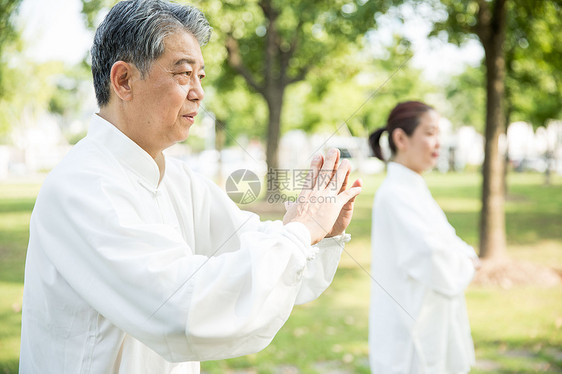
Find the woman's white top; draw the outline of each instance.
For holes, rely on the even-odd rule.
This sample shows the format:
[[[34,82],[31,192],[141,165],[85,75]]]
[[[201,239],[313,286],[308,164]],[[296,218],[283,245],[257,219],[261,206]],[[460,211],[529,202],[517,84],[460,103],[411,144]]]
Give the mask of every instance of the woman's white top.
[[[388,174],[375,196],[373,214],[372,241],[372,284],[369,335],[370,363],[372,372],[376,374],[414,373],[418,374],[467,373],[474,362],[474,350],[466,308],[464,292],[474,274],[473,259],[477,258],[475,251],[457,236],[442,210],[434,200],[422,176],[399,163],[390,162],[388,166]]]

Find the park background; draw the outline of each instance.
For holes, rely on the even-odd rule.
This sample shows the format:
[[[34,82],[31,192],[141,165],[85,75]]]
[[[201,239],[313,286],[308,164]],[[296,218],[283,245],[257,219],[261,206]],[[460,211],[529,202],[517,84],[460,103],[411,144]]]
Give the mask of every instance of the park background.
[[[280,191],[265,191],[267,167],[283,170],[306,168],[313,153],[337,146],[350,160],[366,186],[357,201],[355,216],[349,230],[352,235],[331,288],[316,301],[297,307],[271,345],[262,352],[237,359],[203,363],[203,371],[213,373],[368,373],[367,320],[369,306],[371,205],[375,191],[384,177],[384,165],[370,155],[366,141],[369,133],[383,124],[391,108],[399,101],[418,99],[432,104],[442,115],[442,150],[437,169],[425,176],[431,191],[460,236],[479,250],[484,265],[466,294],[477,357],[476,373],[562,373],[562,364],[562,46],[561,1],[446,0],[410,1],[331,0],[323,2],[290,0],[233,1],[190,1],[205,12],[215,31],[203,52],[206,64],[205,103],[188,140],[167,150],[169,157],[180,157],[223,187],[231,171],[246,167],[264,179],[259,200],[240,207],[258,212],[265,220],[282,218],[283,204],[267,202],[274,192],[289,196],[295,192],[287,182]],[[95,29],[114,0],[0,0],[0,373],[17,373],[24,265],[30,214],[43,177],[86,132],[89,118],[96,109],[87,53]]]

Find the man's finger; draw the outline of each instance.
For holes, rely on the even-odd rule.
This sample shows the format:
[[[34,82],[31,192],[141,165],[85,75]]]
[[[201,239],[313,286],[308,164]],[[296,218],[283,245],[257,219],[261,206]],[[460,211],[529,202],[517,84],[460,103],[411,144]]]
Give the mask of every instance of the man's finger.
[[[356,197],[362,190],[362,187],[353,187],[338,195],[337,198],[342,205],[342,207],[348,202],[352,199]]]
[[[351,168],[349,168],[344,178],[344,179],[343,183],[339,191],[339,193],[340,193],[346,190],[348,183],[349,176],[351,171]]]
[[[363,182],[361,178],[355,180],[351,187],[361,187],[363,186]]]
[[[318,182],[317,180],[324,161],[322,154],[318,154],[313,157],[310,166],[310,171],[306,177],[306,181],[301,191],[300,196],[302,197],[306,197],[310,195],[315,187],[317,186]]]
[[[346,189],[342,189],[344,183],[347,184],[347,179],[351,169],[351,165],[348,160],[344,159],[340,164],[335,174],[334,175],[329,187],[331,191],[333,191],[336,193],[341,193]]]
[[[324,162],[324,158],[322,154],[319,154],[315,155],[311,163],[311,184],[309,185],[311,190],[317,185],[318,181],[317,181],[319,173],[323,166]]]
[[[326,189],[328,185],[332,179],[337,163],[338,158],[339,160],[339,151],[337,148],[333,148],[328,151],[326,158],[319,175],[319,180],[318,189],[322,190]]]
[[[358,180],[355,180],[352,186],[352,188],[355,187],[362,187],[363,185],[362,180],[360,179],[356,179]],[[353,198],[352,198],[346,203],[343,205],[349,205],[350,210],[351,209],[355,200],[357,196],[356,194]],[[345,209],[345,206],[344,207]]]

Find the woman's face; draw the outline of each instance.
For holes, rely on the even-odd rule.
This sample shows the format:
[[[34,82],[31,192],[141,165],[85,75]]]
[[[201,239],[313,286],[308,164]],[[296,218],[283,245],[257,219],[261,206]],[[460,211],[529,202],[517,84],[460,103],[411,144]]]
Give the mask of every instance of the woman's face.
[[[396,159],[396,161],[416,172],[420,174],[427,170],[433,168],[436,164],[439,154],[440,143],[439,140],[439,121],[440,117],[438,113],[432,109],[420,115],[420,122],[410,137],[404,133],[399,145],[397,144],[398,149]]]

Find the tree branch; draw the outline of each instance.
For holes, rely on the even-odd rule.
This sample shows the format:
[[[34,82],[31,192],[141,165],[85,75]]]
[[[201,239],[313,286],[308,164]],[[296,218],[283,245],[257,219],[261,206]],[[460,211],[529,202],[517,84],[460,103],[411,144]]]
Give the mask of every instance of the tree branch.
[[[302,30],[303,24],[304,23],[302,18],[301,18],[298,23],[297,25],[291,41],[289,50],[282,55],[287,56],[287,59],[290,59],[293,55],[297,47],[299,36]]]
[[[287,86],[294,83],[304,80],[310,69],[311,68],[307,66],[300,69],[299,71],[294,77],[286,79],[286,82],[284,82],[284,85]]]
[[[289,49],[285,52],[281,50],[280,62],[281,66],[280,67],[282,80],[286,82],[286,72],[289,65],[290,59],[292,58],[297,47],[299,36],[301,32],[303,24],[303,20],[301,18],[298,23],[292,38]]]
[[[244,65],[241,57],[237,40],[231,35],[227,35],[226,39],[227,59],[230,66],[241,75],[252,88],[256,91],[265,96],[265,90],[263,86],[257,83],[248,69]]]

